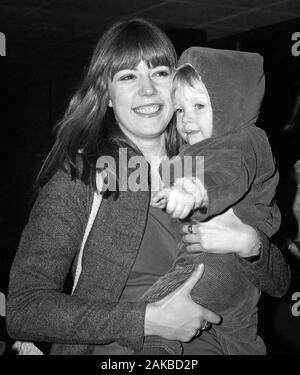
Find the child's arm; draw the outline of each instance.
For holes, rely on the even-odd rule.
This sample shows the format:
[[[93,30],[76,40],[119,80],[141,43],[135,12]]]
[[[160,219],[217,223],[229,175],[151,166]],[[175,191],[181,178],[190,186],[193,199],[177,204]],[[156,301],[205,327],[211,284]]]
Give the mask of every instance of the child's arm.
[[[248,149],[245,155],[243,153],[244,150],[233,146],[230,150],[222,148],[204,151],[204,183],[207,193],[207,199],[206,212],[202,219],[217,215],[236,204],[240,200],[248,193],[255,178],[256,172],[256,157],[250,147]]]
[[[263,168],[266,172],[263,177],[266,181],[273,178],[277,172],[273,161],[272,154],[267,152],[270,148],[266,136],[262,137],[261,129],[255,128],[256,129],[232,134],[190,146],[186,147],[181,154],[169,163],[172,163],[171,174],[165,173],[171,167],[166,166],[166,162],[162,164],[160,171],[164,185],[173,187],[182,169],[184,177],[190,179],[197,177],[202,184],[206,197],[202,201],[202,206],[206,205],[206,213],[201,212],[201,220],[218,214],[237,203],[241,199],[249,192],[255,178],[256,178],[258,165],[262,161],[258,161],[257,151],[253,145],[253,137],[259,139],[263,138],[260,145],[260,160],[262,157],[262,149],[267,153],[265,162],[269,165]],[[270,194],[274,196],[275,190],[273,185]],[[186,163],[189,168],[183,168]]]
[[[159,169],[164,189],[155,196],[153,202],[161,207],[166,207],[168,213],[175,217],[182,219],[188,215],[190,211],[201,207],[206,209],[201,211],[201,217],[197,218],[202,220],[220,213],[233,205],[247,192],[255,174],[255,159],[251,147],[247,154],[249,160],[252,156],[253,160],[245,162],[240,145],[241,141],[235,143],[231,136],[203,142],[191,146],[187,146],[178,156],[171,160],[167,160],[163,161]],[[193,194],[187,189],[183,189],[184,185],[193,186]],[[249,170],[249,165],[253,166],[252,170]]]
[[[230,135],[230,139],[224,139],[224,143],[220,143],[214,147],[207,148],[207,156],[204,161],[204,182],[207,189],[208,199],[207,211],[206,215],[199,215],[202,220],[220,213],[233,206],[236,214],[246,223],[260,230],[270,237],[277,231],[280,225],[280,213],[275,202],[275,197],[278,180],[278,174],[268,139],[264,131],[256,127],[250,127],[240,134]]]

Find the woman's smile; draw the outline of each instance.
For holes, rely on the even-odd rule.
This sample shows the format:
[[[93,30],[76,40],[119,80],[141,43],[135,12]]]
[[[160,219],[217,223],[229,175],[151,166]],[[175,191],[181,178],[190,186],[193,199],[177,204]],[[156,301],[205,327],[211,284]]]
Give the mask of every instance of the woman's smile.
[[[133,108],[133,110],[138,116],[147,117],[145,118],[157,116],[161,111],[163,107],[163,105],[161,104],[151,104],[147,105],[143,105],[139,106]]]

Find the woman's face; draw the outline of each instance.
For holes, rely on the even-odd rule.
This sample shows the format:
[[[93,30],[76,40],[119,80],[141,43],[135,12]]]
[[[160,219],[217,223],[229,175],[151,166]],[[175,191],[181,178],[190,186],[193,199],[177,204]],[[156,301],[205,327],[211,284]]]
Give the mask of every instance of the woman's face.
[[[173,109],[171,96],[172,82],[172,73],[170,68],[166,66],[158,66],[154,68],[148,68],[146,62],[142,61],[133,69],[127,69],[117,72],[108,84],[109,98],[110,96],[109,105],[113,108],[116,119],[122,131],[137,145],[148,139],[160,138],[172,117],[173,113]]]

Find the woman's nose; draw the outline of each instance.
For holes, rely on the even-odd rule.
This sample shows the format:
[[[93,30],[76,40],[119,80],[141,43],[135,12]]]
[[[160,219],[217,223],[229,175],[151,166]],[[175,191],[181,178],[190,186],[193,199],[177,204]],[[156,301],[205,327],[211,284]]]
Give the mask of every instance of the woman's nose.
[[[139,89],[140,95],[145,96],[151,96],[155,94],[156,94],[157,91],[154,83],[151,79],[150,77],[145,77],[141,79]]]

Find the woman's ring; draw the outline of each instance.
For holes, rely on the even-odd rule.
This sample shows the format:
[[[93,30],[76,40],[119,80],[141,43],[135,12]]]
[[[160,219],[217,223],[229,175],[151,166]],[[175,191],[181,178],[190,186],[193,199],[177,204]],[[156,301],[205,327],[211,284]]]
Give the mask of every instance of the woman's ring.
[[[189,224],[188,227],[188,232],[192,234],[193,234],[193,224]]]
[[[209,329],[211,325],[211,323],[210,323],[206,320],[204,320],[200,328],[198,329],[202,331],[205,330]]]

